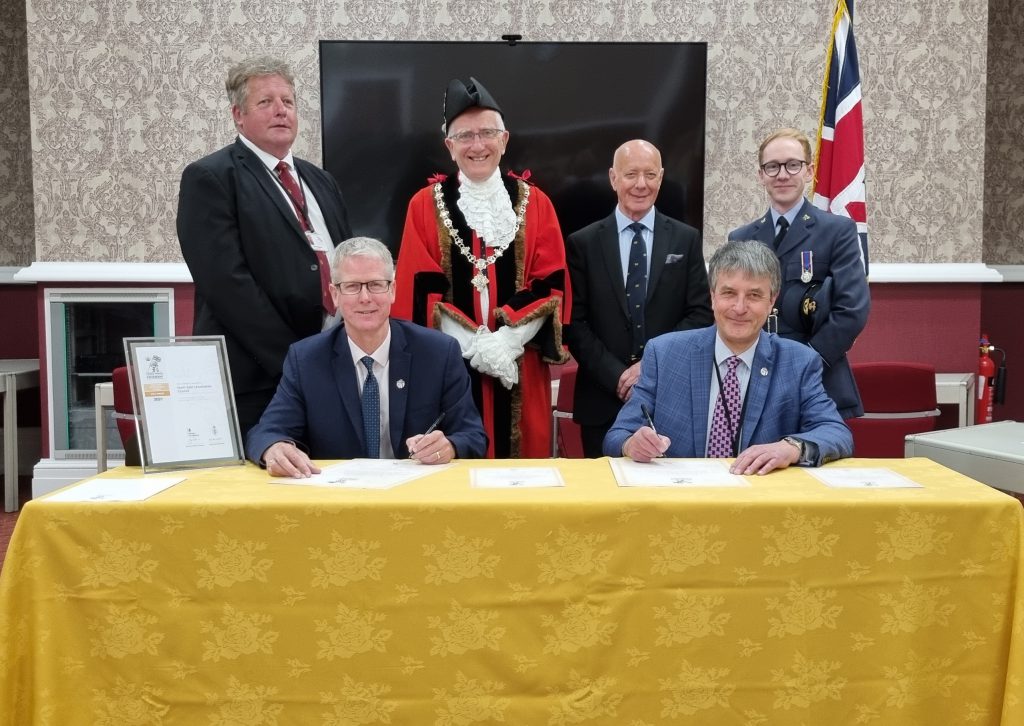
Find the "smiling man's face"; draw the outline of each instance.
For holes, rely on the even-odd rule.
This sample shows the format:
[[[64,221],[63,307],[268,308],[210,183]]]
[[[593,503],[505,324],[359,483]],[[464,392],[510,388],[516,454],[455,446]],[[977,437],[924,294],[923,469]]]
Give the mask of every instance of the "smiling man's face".
[[[496,111],[489,109],[473,108],[461,114],[450,124],[445,144],[461,172],[466,177],[475,182],[482,182],[488,179],[497,168],[505,151],[510,134],[505,129],[501,117]],[[486,139],[480,132],[486,129],[503,129],[495,139]],[[464,132],[469,132],[474,134],[470,140],[465,142],[456,141],[454,137]]]

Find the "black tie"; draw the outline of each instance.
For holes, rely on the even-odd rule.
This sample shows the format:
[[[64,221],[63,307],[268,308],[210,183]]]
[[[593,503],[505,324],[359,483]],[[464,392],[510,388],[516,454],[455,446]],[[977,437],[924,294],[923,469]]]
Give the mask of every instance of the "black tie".
[[[778,221],[778,231],[774,239],[774,249],[777,251],[788,230],[789,223],[785,217],[780,217]]]
[[[634,233],[630,246],[630,252],[627,265],[626,284],[626,298],[630,317],[633,341],[633,360],[638,360],[642,353],[645,341],[644,328],[644,312],[646,292],[647,257],[646,247],[642,234],[644,227],[640,222],[634,222],[628,226]]]

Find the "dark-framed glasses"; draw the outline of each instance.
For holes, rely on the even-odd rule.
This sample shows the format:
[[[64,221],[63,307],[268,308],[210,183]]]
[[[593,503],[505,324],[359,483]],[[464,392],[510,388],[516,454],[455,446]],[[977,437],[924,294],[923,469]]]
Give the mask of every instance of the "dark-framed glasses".
[[[797,159],[792,159],[781,163],[774,161],[770,161],[760,165],[761,170],[769,177],[776,177],[784,166],[788,174],[793,175],[798,174],[804,166],[810,163],[806,161]]]
[[[389,291],[393,282],[392,280],[370,280],[372,281],[360,282],[352,281],[332,282],[331,285],[337,289],[342,295],[356,295],[360,294],[364,286],[370,294],[381,294]]]
[[[496,128],[484,128],[477,131],[464,130],[450,135],[448,138],[457,143],[462,144],[467,144],[472,143],[477,137],[482,141],[491,141],[500,137],[504,130]]]

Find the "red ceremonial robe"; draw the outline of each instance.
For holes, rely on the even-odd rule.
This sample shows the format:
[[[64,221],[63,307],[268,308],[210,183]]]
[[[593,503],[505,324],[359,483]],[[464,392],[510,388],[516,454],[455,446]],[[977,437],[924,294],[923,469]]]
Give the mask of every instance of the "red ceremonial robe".
[[[456,175],[419,190],[409,203],[396,274],[396,299],[391,314],[440,330],[442,315],[473,332],[482,324],[492,331],[504,325],[517,326],[541,317],[546,320],[518,360],[519,382],[507,391],[499,380],[468,367],[473,382],[474,396],[489,437],[488,457],[497,458],[549,458],[551,451],[551,420],[550,363],[563,363],[569,358],[562,340],[562,327],[568,320],[571,303],[563,240],[552,203],[542,191],[518,178],[503,179],[517,217],[525,210],[515,239],[486,270],[492,313],[487,317],[480,309],[480,300],[470,280],[477,272],[453,242],[447,220],[476,257],[491,255],[492,247],[482,250],[480,238],[469,228],[457,204],[459,182]]]

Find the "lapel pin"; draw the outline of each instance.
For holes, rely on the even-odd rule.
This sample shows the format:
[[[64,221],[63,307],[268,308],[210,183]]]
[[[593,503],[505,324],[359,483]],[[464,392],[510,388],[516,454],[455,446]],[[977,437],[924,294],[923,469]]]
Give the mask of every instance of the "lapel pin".
[[[765,367],[761,367],[760,372],[761,376],[767,376],[768,374],[768,369]]]
[[[398,379],[396,382],[396,388],[400,389],[404,389],[405,385],[405,383],[404,379]]]
[[[803,222],[804,221],[807,221],[811,219],[810,215],[809,215],[805,213],[802,217]]]

